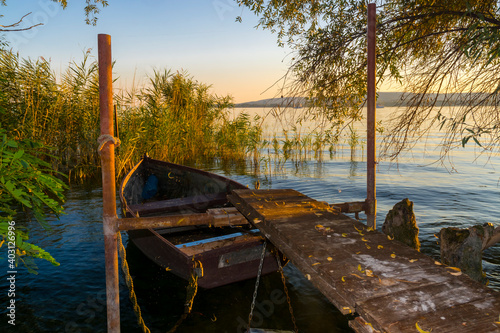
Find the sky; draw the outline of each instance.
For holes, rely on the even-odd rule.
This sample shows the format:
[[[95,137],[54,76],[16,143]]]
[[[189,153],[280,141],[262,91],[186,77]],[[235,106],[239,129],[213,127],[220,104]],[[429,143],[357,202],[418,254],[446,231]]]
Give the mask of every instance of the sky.
[[[272,98],[279,94],[278,87],[272,85],[286,73],[291,58],[289,49],[278,47],[275,36],[270,31],[255,28],[259,19],[248,10],[237,6],[234,0],[109,0],[109,6],[102,9],[98,16],[97,27],[85,25],[84,0],[69,0],[67,8],[63,10],[60,5],[49,0],[6,0],[7,6],[0,6],[0,24],[4,25],[16,22],[25,14],[32,12],[23,22],[22,27],[35,23],[44,24],[27,31],[6,33],[6,37],[13,51],[18,52],[22,58],[36,58],[41,56],[51,61],[52,69],[57,73],[65,70],[71,61],[80,62],[87,49],[97,60],[97,34],[104,33],[111,36],[113,58],[116,62],[113,72],[116,79],[115,88],[129,88],[133,86],[145,86],[147,75],[151,75],[154,69],[178,71],[186,70],[196,81],[212,85],[212,92],[220,96],[231,95],[236,103]],[[236,22],[238,16],[242,16],[242,23]]]

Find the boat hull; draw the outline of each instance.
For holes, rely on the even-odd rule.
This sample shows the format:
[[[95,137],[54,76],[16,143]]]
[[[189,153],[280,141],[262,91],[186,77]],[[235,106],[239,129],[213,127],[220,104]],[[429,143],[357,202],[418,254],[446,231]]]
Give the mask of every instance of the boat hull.
[[[193,273],[198,275],[198,285],[203,288],[212,288],[256,277],[261,259],[264,239],[254,228],[217,228],[206,226],[204,227],[189,227],[131,230],[127,231],[130,239],[144,255],[161,267],[184,279],[188,280]],[[147,158],[138,163],[124,179],[120,188],[120,197],[124,216],[161,216],[172,214],[188,214],[204,212],[210,209],[230,206],[226,196],[234,189],[241,189],[246,187],[227,178],[200,170]],[[153,173],[158,181],[158,192],[152,200],[146,201],[141,199],[147,179]],[[276,256],[267,249],[263,263],[262,274],[267,274],[278,270]],[[280,253],[281,264],[287,264]]]

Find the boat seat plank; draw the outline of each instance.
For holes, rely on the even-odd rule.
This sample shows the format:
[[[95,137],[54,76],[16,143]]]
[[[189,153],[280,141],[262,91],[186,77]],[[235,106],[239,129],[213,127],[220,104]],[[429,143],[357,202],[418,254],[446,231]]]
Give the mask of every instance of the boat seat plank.
[[[183,248],[190,247],[198,245],[205,244],[221,240],[224,240],[234,238],[245,235],[247,234],[242,232],[236,232],[238,233],[233,233],[225,235],[214,237],[209,238],[191,242],[176,245],[177,248]],[[253,230],[248,231],[252,233],[256,233],[261,232],[257,229],[251,229]]]
[[[204,211],[208,208],[211,208],[217,205],[224,205],[227,201],[226,192],[220,193],[197,195],[188,197],[142,203],[140,204],[132,204],[128,207],[134,212],[139,213],[139,216],[156,213],[166,213],[187,210]]]

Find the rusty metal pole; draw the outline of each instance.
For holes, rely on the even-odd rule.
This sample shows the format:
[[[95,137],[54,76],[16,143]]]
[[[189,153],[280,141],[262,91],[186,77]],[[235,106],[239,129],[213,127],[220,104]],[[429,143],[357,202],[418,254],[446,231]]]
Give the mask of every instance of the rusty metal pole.
[[[113,137],[113,110],[112,75],[111,36],[99,33],[98,38],[99,91],[100,95],[100,116],[101,142],[105,142],[100,151],[102,168],[103,206],[103,226],[105,249],[106,291],[107,299],[107,323],[108,333],[120,333],[119,283],[117,243],[117,232],[116,197],[114,149],[114,142],[108,139]]]
[[[367,201],[368,208],[367,213],[367,225],[375,230],[376,224],[376,164],[375,160],[376,156],[376,72],[376,4],[371,2],[368,6],[368,18],[367,41]]]

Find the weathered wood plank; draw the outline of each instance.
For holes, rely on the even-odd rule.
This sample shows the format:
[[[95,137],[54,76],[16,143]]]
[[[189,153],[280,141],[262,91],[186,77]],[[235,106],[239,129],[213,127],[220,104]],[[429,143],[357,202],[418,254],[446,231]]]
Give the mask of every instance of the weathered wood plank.
[[[316,201],[294,190],[236,190],[228,198],[242,214],[259,228],[264,235],[288,257],[335,306],[344,313],[357,312],[362,318],[350,326],[359,332],[369,332],[373,329],[388,332],[417,332],[415,323],[434,332],[487,332],[500,331],[500,325],[495,323],[500,315],[500,294],[473,281],[464,275],[456,276],[457,271],[441,265],[425,255],[376,231],[368,229],[365,225],[342,214],[327,204]]]

